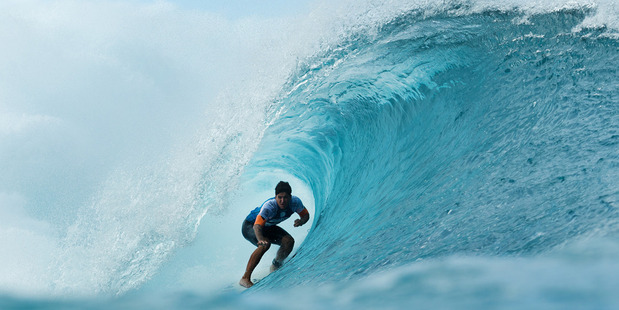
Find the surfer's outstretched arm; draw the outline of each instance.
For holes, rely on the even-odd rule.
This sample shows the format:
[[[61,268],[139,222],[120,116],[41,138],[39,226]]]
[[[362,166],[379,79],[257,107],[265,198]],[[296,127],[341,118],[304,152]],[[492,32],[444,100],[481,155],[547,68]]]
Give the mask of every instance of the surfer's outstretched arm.
[[[295,220],[294,225],[294,227],[298,227],[303,225],[309,221],[310,217],[309,212],[304,208],[301,212],[297,213],[300,215],[300,219]]]

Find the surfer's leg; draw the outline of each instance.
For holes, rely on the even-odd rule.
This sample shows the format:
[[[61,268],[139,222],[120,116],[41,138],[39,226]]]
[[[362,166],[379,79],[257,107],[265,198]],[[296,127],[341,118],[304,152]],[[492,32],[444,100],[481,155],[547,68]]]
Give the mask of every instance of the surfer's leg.
[[[239,283],[240,285],[248,288],[252,286],[254,282],[251,282],[251,275],[254,270],[257,266],[263,256],[268,250],[270,248],[270,244],[265,245],[261,245],[257,247],[255,251],[251,255],[247,265],[246,270],[242,278]]]
[[[294,240],[292,236],[279,226],[272,226],[270,233],[270,237],[273,243],[279,245],[280,247],[278,251],[271,267],[271,271],[274,271],[278,269],[291,252],[294,246]]]
[[[245,221],[242,227],[242,233],[245,239],[257,246],[256,250],[252,253],[248,262],[245,273],[239,283],[242,286],[248,288],[254,285],[251,279],[251,275],[254,269],[256,268],[262,257],[270,247],[270,244],[266,245],[262,245],[258,246],[257,241],[253,227],[253,223]]]
[[[253,228],[253,223],[249,221],[244,221],[242,225],[242,227],[241,231],[244,238],[251,243],[256,246],[258,246],[258,241]]]
[[[286,259],[291,252],[294,246],[294,240],[292,236],[291,235],[287,235],[283,237],[282,238],[281,244],[276,256],[275,260],[281,263]]]

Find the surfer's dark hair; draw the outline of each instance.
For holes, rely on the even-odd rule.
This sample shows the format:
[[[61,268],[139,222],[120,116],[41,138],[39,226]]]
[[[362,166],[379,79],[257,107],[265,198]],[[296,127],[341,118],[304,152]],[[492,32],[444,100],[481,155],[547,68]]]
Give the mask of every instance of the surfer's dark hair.
[[[277,195],[282,192],[284,192],[288,194],[289,195],[291,195],[292,190],[290,184],[287,182],[281,181],[276,185],[275,190],[275,195]]]

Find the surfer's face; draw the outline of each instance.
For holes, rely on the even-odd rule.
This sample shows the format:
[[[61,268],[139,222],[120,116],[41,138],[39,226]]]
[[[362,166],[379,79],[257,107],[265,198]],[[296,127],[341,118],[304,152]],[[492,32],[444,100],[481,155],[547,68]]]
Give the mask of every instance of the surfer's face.
[[[282,192],[276,195],[276,201],[278,205],[281,209],[285,209],[288,205],[290,201],[291,197],[292,196],[284,192]]]

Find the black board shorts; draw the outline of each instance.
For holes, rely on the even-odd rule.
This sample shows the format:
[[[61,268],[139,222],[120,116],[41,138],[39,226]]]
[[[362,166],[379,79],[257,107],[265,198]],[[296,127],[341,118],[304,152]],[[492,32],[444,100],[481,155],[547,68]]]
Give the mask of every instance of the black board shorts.
[[[272,244],[281,245],[282,237],[289,235],[284,229],[276,225],[271,226],[265,226],[263,229],[263,236],[269,239]],[[244,238],[256,246],[258,246],[258,241],[253,228],[254,222],[247,221],[245,220],[242,225],[242,234]]]

